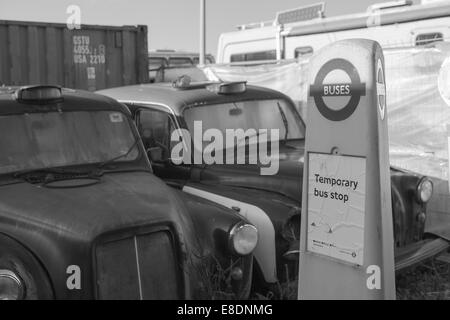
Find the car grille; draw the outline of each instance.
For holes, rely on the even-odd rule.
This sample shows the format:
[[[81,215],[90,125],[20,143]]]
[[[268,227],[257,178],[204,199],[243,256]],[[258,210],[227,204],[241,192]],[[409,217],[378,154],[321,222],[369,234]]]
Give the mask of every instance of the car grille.
[[[110,239],[97,245],[95,250],[96,260],[97,288],[97,298],[102,299],[134,299],[138,300],[147,299],[180,299],[180,272],[177,262],[173,238],[169,231],[159,231],[146,234],[129,236],[118,239]]]

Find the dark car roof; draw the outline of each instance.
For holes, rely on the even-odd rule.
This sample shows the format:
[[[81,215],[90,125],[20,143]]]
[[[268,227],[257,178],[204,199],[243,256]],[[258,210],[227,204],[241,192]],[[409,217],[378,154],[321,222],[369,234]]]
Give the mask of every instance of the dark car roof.
[[[290,98],[280,92],[266,88],[251,85],[247,85],[247,89],[244,93],[224,94],[217,94],[207,89],[203,86],[199,88],[189,89],[179,89],[175,88],[169,83],[162,83],[160,84],[145,84],[121,87],[98,91],[98,93],[109,96],[122,102],[149,103],[163,104],[171,108],[176,115],[180,115],[185,107],[202,105],[226,103],[249,100],[263,99],[285,99],[290,101]]]
[[[63,110],[71,111],[76,110],[111,110],[123,112],[129,114],[129,110],[123,105],[115,100],[108,97],[81,90],[75,90],[63,88],[62,91],[63,101],[56,104]],[[0,114],[21,114],[27,112],[32,105],[24,103],[21,103],[16,100],[15,93],[19,87],[0,87]]]

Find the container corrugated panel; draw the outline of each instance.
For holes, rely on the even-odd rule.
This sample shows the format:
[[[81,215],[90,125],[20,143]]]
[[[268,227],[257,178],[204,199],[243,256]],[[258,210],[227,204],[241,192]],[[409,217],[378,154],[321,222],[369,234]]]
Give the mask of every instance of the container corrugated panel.
[[[118,27],[108,26],[82,25],[80,29],[69,30],[65,24],[9,21],[0,21],[0,85],[56,84],[66,87],[93,91],[113,87],[148,82],[148,61],[147,26],[122,26]]]

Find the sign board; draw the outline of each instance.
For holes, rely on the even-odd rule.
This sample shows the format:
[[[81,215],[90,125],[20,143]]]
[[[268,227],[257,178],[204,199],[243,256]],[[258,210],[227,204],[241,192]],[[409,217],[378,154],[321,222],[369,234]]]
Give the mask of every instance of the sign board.
[[[302,200],[302,212],[299,273],[299,299],[395,299],[394,249],[389,158],[383,55],[380,45],[374,41],[358,39],[338,41],[320,50],[312,59],[309,66],[309,93]]]
[[[365,158],[313,153],[309,153],[308,200],[308,214],[309,218],[307,251],[313,252],[331,257],[357,265],[363,265],[364,249],[365,187],[366,163]]]

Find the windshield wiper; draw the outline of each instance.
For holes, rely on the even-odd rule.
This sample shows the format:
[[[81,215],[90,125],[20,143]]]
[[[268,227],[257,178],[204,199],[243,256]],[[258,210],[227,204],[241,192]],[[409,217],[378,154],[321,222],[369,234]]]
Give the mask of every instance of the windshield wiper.
[[[284,144],[286,144],[289,131],[289,126],[287,118],[279,102],[277,102],[279,112],[280,112],[285,129]]]
[[[15,172],[12,175],[13,177],[18,178],[28,175],[33,174],[62,174],[60,175],[69,174],[73,175],[80,174],[87,174],[94,173],[91,171],[85,171],[71,170],[63,168],[38,168],[36,169],[32,169]]]
[[[250,139],[254,138],[258,138],[263,134],[265,133],[259,132],[255,132],[255,134],[251,135],[246,135],[238,140],[237,141],[238,145],[241,141],[246,140],[248,141],[245,143],[249,143],[250,141]]]
[[[139,139],[135,139],[135,141],[126,152],[117,156],[113,158],[100,163],[97,167],[100,168],[102,168],[116,161],[126,157],[131,153],[138,144],[140,140]]]
[[[102,174],[102,172],[97,170],[73,170],[62,168],[42,168],[40,169],[35,169],[25,170],[13,173],[12,176],[15,178],[20,179],[33,184],[38,183],[48,183],[48,182],[64,180],[75,178],[99,178]]]

